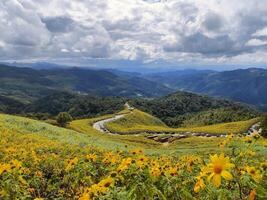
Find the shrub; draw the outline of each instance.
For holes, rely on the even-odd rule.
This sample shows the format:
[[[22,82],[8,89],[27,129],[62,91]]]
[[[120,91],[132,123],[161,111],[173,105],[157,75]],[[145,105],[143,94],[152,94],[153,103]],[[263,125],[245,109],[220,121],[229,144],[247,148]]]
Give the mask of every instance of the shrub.
[[[70,114],[66,112],[62,112],[58,114],[57,118],[57,122],[61,127],[65,127],[68,123],[68,122],[72,121],[72,118]]]

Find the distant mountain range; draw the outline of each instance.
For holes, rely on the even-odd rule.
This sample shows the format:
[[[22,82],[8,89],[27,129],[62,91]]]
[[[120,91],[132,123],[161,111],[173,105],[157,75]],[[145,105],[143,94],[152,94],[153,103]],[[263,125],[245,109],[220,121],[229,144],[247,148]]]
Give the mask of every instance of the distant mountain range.
[[[233,100],[243,102],[252,105],[254,105],[263,110],[267,110],[267,69],[255,68],[250,68],[248,69],[240,69],[236,70],[219,72],[207,70],[197,71],[199,70],[188,70],[172,72],[158,73],[151,74],[144,76],[149,80],[164,84],[164,85],[173,89],[180,90],[189,91],[197,93],[204,94],[211,96],[221,97],[228,98]]]
[[[4,65],[0,65],[0,95],[2,95],[23,101],[28,101],[30,102],[41,97],[43,97],[55,91],[68,91],[83,94],[90,94],[102,96],[107,96],[146,97],[152,97],[165,95],[173,91],[173,90],[161,84],[140,77],[132,76],[126,76],[113,73],[107,70],[96,70],[80,68],[58,68],[37,70],[35,69],[19,67],[12,67]]]
[[[28,103],[57,91],[65,91],[72,92],[84,95],[89,94],[101,96],[111,96],[134,97],[153,98],[163,96],[179,90],[202,94],[210,96],[226,98],[248,104],[253,105],[262,110],[267,110],[267,69],[256,68],[242,69],[221,72],[210,70],[201,70],[191,69],[163,72],[143,73],[123,71],[116,69],[109,69],[109,68],[97,70],[89,68],[67,67],[47,63],[36,63],[30,66],[33,68],[27,68],[22,65],[19,67],[11,67],[0,63],[0,96],[18,100],[23,103]]]
[[[70,113],[74,118],[93,116],[100,113],[105,114],[121,110],[125,102],[129,101],[131,105],[142,110],[150,113],[160,118],[167,124],[174,127],[179,126],[184,126],[205,125],[223,122],[238,121],[255,117],[259,114],[252,109],[245,105],[222,99],[217,99],[210,97],[181,91],[173,92],[179,89],[190,90],[195,88],[199,93],[204,91],[200,90],[202,84],[212,91],[216,92],[219,87],[223,88],[234,91],[234,86],[241,87],[242,81],[246,76],[239,72],[216,72],[208,70],[203,71],[193,70],[186,70],[174,72],[166,72],[158,74],[141,74],[134,72],[126,72],[112,69],[100,70],[96,70],[81,68],[66,68],[38,69],[0,65],[0,112],[30,115],[31,117],[44,118],[48,116],[55,116],[60,112],[65,111]],[[246,85],[243,90],[244,93],[254,88],[258,89],[259,84],[263,84],[266,79],[262,78],[252,86]],[[258,69],[251,69],[250,73],[261,74]],[[252,74],[249,83],[254,81]],[[234,83],[228,86],[231,79]],[[236,84],[240,78],[241,84]],[[217,93],[211,93],[211,95],[217,95]]]

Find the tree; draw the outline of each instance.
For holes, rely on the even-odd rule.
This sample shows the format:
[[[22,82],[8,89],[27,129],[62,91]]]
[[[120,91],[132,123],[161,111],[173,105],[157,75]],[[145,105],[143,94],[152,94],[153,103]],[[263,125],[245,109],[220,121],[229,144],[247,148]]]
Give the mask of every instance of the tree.
[[[267,137],[267,114],[265,114],[262,118],[261,123],[262,131],[262,135],[263,137]]]
[[[68,122],[72,121],[72,118],[70,114],[66,112],[60,112],[57,117],[57,122],[61,127],[65,127],[68,123]]]

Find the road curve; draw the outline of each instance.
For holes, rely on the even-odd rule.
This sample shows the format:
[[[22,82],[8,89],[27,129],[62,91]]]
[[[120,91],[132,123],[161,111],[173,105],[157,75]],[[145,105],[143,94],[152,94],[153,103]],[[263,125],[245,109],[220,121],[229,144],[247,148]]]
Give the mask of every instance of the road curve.
[[[125,116],[125,114],[120,114],[122,115],[117,115],[111,118],[106,119],[98,121],[93,124],[93,128],[101,132],[110,133],[108,130],[109,129],[106,129],[105,125],[106,123],[114,121],[119,119]]]
[[[93,124],[93,128],[101,132],[111,134],[115,134],[117,133],[111,132],[105,127],[105,124],[110,122],[115,121],[119,119],[124,117],[127,114],[120,114],[119,115],[115,115],[115,116],[110,118],[98,121],[94,123]],[[203,137],[227,137],[227,134],[216,134],[202,133],[186,132],[184,133],[180,133],[165,135],[171,138],[177,138],[175,137],[181,138],[186,137],[190,135],[192,136]],[[254,124],[249,128],[247,132],[243,133],[243,135],[250,135],[254,132],[255,132],[259,130],[259,123],[255,123],[257,124]],[[154,139],[161,134],[163,133],[161,132],[157,133],[154,133],[150,136],[147,137],[150,139]],[[134,109],[135,108],[131,107],[128,103],[125,103],[125,107],[130,111]],[[167,137],[165,138],[169,139]],[[261,132],[260,130],[259,132]],[[165,132],[164,134],[166,134]]]

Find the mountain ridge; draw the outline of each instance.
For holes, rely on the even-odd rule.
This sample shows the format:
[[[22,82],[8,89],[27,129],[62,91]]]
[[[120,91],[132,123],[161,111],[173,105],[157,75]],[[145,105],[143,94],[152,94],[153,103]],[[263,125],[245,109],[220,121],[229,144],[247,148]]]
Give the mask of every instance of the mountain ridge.
[[[44,96],[54,91],[63,90],[80,93],[100,95],[101,96],[124,96],[131,97],[135,96],[150,97],[166,95],[173,90],[158,83],[140,77],[132,76],[131,77],[118,75],[106,70],[95,70],[75,67],[58,69],[59,68],[37,70],[29,68],[13,67],[4,65],[0,65],[0,95],[3,94],[12,97],[28,99],[28,101],[32,101]],[[138,84],[140,81],[142,84]]]
[[[168,86],[177,90],[182,90],[217,97],[229,98],[230,99],[241,102],[256,106],[257,108],[267,109],[267,69],[257,68],[250,68],[246,69],[238,69],[229,71],[217,72],[200,72],[192,74],[184,74],[176,73],[176,74],[172,72],[172,76],[167,76],[163,74],[159,76],[152,75],[147,77],[150,80],[158,82]]]

